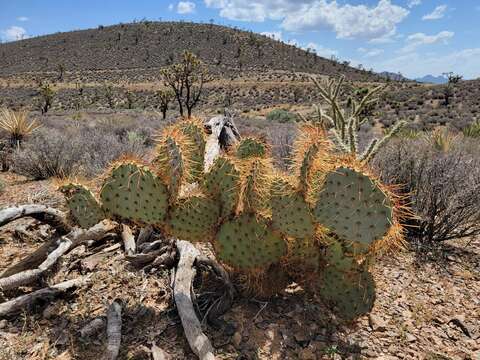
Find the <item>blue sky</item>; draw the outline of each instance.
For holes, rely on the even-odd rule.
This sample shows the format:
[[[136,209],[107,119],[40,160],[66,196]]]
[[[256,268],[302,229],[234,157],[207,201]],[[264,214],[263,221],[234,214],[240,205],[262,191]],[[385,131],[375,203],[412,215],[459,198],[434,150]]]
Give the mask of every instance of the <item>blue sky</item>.
[[[143,19],[154,20],[182,20],[198,22],[209,22],[211,18],[215,23],[237,27],[267,34],[285,42],[295,43],[302,47],[314,49],[321,56],[329,57],[333,55],[340,59],[378,71],[400,72],[412,78],[430,74],[436,75],[450,71],[462,74],[466,78],[480,78],[480,0],[260,0],[105,0],[0,0],[0,39],[6,41],[63,31],[82,29]]]

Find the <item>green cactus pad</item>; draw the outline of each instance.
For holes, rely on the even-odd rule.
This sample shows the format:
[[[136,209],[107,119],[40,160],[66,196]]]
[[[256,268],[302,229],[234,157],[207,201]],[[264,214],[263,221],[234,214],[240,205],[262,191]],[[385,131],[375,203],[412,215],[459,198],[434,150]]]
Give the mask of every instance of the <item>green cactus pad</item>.
[[[208,241],[214,237],[214,231],[218,221],[220,211],[218,202],[202,196],[194,196],[183,199],[180,199],[174,207],[169,215],[168,225],[168,229],[172,236],[189,241],[194,242]]]
[[[382,238],[390,229],[392,222],[392,207],[391,202],[387,196],[372,179],[365,175],[348,168],[342,167],[332,172],[327,174],[323,189],[319,193],[314,211],[314,216],[317,221],[328,228],[344,240],[359,243],[367,248],[371,243]]]
[[[184,124],[180,123],[180,128],[184,135],[188,137],[192,148],[190,152],[191,154],[191,164],[189,178],[188,180],[191,182],[198,182],[202,178],[203,174],[204,158],[206,142],[203,128],[201,128],[199,124],[192,122],[187,122]]]
[[[98,223],[105,218],[105,214],[100,205],[90,190],[83,186],[78,184],[68,184],[61,187],[60,190],[65,194],[68,208],[70,209],[71,216],[80,227],[87,229]]]
[[[170,196],[170,201],[173,202],[178,196],[185,174],[185,159],[181,147],[173,137],[169,136],[163,139],[161,143],[158,147],[158,154],[155,163],[158,168],[158,173],[168,185]]]
[[[260,159],[255,159],[251,161],[247,161],[242,165],[245,170],[246,168],[242,200],[243,202],[243,210],[246,212],[258,212],[266,209],[268,205],[270,185],[271,178],[269,176],[269,171],[268,164]]]
[[[219,199],[221,204],[221,218],[234,214],[239,200],[240,192],[240,180],[239,173],[232,161],[224,157],[218,157],[215,161],[210,170],[205,176],[204,185],[205,192],[209,195]]]
[[[114,168],[110,176],[105,181],[100,193],[104,208],[111,214],[122,218],[149,224],[154,224],[159,225],[163,223],[167,212],[169,195],[166,185],[146,167],[140,166],[133,163],[125,163]]]
[[[318,245],[314,243],[312,238],[304,238],[300,239],[290,239],[288,249],[288,258],[289,262],[294,264],[293,274],[295,274],[296,280],[306,278],[304,270],[308,269],[309,272],[315,272],[319,270],[322,257],[321,249]]]
[[[358,266],[358,264],[353,256],[347,253],[340,242],[334,239],[330,239],[331,243],[326,247],[324,255],[324,260],[327,266],[333,266],[337,269],[341,271],[350,271]]]
[[[264,157],[266,154],[266,147],[264,143],[257,139],[253,138],[246,138],[241,140],[237,147],[236,152],[236,156],[241,159],[244,159],[252,157]]]
[[[332,306],[333,310],[342,318],[349,321],[369,312],[373,307],[375,299],[375,284],[370,272],[360,268],[346,272],[341,271],[334,266],[329,266],[321,273],[319,281],[321,284],[317,290],[319,294],[328,305]]]
[[[319,145],[317,144],[310,145],[305,154],[300,167],[300,188],[301,192],[305,195],[309,186],[309,182],[311,169],[316,156],[319,151]]]
[[[303,238],[314,235],[315,228],[312,216],[309,208],[302,195],[298,192],[284,179],[279,178],[274,180],[272,187],[272,196],[270,201],[272,212],[272,226],[288,236],[296,238]]]
[[[234,219],[226,222],[222,225],[217,235],[215,243],[215,248],[219,259],[229,265],[238,269],[247,270],[260,269],[277,262],[286,254],[287,250],[286,242],[281,236],[270,230],[266,219],[250,214],[245,213]]]

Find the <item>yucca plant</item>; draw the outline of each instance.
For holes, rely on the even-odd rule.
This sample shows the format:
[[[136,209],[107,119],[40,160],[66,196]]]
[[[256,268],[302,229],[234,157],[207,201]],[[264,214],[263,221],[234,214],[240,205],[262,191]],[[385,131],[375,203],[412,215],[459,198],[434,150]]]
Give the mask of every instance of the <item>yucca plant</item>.
[[[36,130],[41,126],[36,120],[28,121],[28,111],[24,110],[20,111],[16,111],[5,108],[2,109],[0,109],[0,129],[4,131],[8,134],[11,145],[19,147],[24,138],[29,135]]]
[[[454,134],[450,131],[445,129],[436,129],[426,135],[426,141],[431,145],[434,150],[441,152],[447,152],[452,149],[459,135]]]
[[[480,138],[480,120],[476,120],[476,121],[463,129],[463,134],[465,137]]]

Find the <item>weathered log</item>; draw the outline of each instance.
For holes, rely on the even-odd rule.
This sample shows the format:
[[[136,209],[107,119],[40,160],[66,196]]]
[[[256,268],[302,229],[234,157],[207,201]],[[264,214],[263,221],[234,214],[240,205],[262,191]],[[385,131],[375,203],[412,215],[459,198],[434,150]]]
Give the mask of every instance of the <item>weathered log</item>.
[[[113,360],[117,359],[119,353],[121,342],[122,318],[122,308],[120,303],[118,300],[114,300],[108,309],[107,314],[107,347],[106,352],[104,358],[106,360]]]
[[[127,255],[131,255],[135,254],[136,250],[136,248],[135,239],[131,229],[128,225],[122,224],[122,234],[121,234],[124,245],[124,248]]]
[[[18,312],[30,306],[38,300],[48,300],[63,293],[71,288],[83,286],[89,282],[89,277],[81,277],[76,279],[70,280],[26,294],[0,304],[0,317],[4,317]]]
[[[170,357],[164,350],[160,348],[154,343],[152,345],[151,351],[153,359],[154,360],[169,360],[170,358]]]
[[[0,278],[0,289],[4,290],[8,290],[33,283],[38,279],[56,263],[60,257],[72,249],[80,245],[87,240],[99,240],[107,233],[116,227],[116,223],[106,220],[105,220],[87,230],[77,228],[73,230],[67,235],[63,236],[60,240],[56,249],[47,255],[43,250],[41,254],[47,256],[37,268],[33,269],[24,270],[20,272],[12,274],[6,277]]]
[[[204,161],[204,169],[206,173],[209,170],[215,160],[220,154],[221,150],[226,148],[234,144],[241,139],[238,130],[235,125],[232,117],[222,116],[217,116],[210,119],[205,125],[206,129],[210,134],[207,140]]]
[[[196,272],[194,265],[196,259],[201,253],[190,243],[179,239],[176,244],[179,254],[179,260],[175,276],[174,287],[174,297],[179,315],[184,329],[185,335],[190,346],[194,353],[198,356],[200,360],[215,360],[214,350],[208,338],[203,332],[201,328],[201,324],[196,315],[193,304],[191,295],[192,285]]]
[[[149,241],[153,233],[153,228],[151,225],[147,225],[147,226],[141,228],[137,239],[137,247],[138,247],[144,243]]]
[[[79,332],[81,337],[84,338],[88,338],[93,336],[99,333],[105,326],[106,322],[104,317],[96,317],[85,325]]]
[[[66,233],[71,230],[71,226],[67,223],[65,214],[58,210],[43,205],[31,204],[7,208],[0,211],[0,227],[23,217],[31,217],[54,226],[60,233]]]

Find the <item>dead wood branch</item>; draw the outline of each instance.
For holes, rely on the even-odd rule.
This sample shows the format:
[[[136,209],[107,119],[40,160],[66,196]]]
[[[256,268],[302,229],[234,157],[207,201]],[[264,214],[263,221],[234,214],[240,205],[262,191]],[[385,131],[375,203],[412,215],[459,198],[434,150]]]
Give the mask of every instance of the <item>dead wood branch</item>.
[[[114,300],[108,309],[107,314],[107,347],[104,359],[107,360],[115,360],[118,356],[120,348],[121,342],[122,318],[122,308],[120,303],[118,300]]]
[[[201,324],[196,315],[192,301],[192,285],[196,271],[194,267],[195,260],[201,253],[190,243],[179,239],[176,244],[179,254],[179,260],[176,272],[174,286],[174,297],[179,315],[181,319],[185,334],[190,346],[194,353],[198,356],[200,360],[211,360],[215,359],[214,350],[208,338],[203,332],[201,328]]]
[[[0,290],[8,290],[33,283],[37,280],[57,262],[59,258],[74,248],[80,245],[87,240],[99,240],[108,232],[115,228],[116,224],[107,220],[105,220],[87,230],[77,228],[73,230],[67,235],[61,237],[56,249],[49,254],[42,250],[41,255],[46,257],[37,268],[25,270],[8,276],[0,279]]]
[[[169,360],[170,358],[170,357],[165,351],[160,348],[154,343],[152,345],[151,351],[153,359],[154,360]]]
[[[131,229],[128,225],[122,224],[122,234],[121,234],[124,245],[124,248],[127,255],[131,255],[135,254],[136,250],[135,238],[134,237]]]
[[[153,233],[153,226],[152,228],[151,224],[140,229],[139,234],[137,240],[137,247],[138,247],[144,243],[149,241]]]
[[[99,333],[105,326],[106,321],[104,317],[96,317],[88,323],[83,327],[82,328],[79,333],[82,338],[88,338],[93,336]]]
[[[41,289],[25,295],[23,295],[8,301],[0,304],[0,318],[16,313],[30,306],[38,300],[49,300],[56,296],[57,296],[72,288],[83,286],[89,282],[89,277],[81,277],[76,279],[70,280],[48,287]]]
[[[43,222],[51,225],[64,234],[70,231],[71,229],[66,220],[65,214],[58,210],[43,205],[29,204],[20,206],[12,207],[0,210],[0,227],[23,217],[31,217]]]
[[[207,172],[214,162],[216,158],[220,155],[221,149],[224,149],[236,143],[241,138],[232,117],[222,116],[216,116],[209,120],[205,125],[206,129],[210,134],[207,140],[204,161],[204,168]]]

